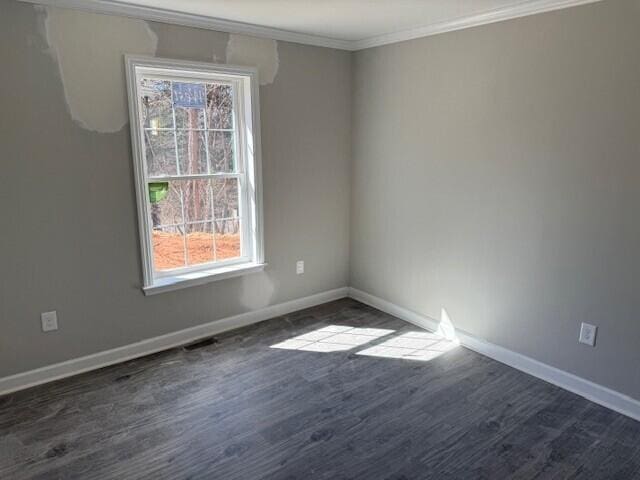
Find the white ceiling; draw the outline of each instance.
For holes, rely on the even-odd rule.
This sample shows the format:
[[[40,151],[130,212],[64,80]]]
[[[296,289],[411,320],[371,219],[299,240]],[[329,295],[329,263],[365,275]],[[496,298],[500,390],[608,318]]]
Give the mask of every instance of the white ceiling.
[[[382,35],[438,23],[523,3],[523,0],[135,0],[127,3],[157,7],[258,25],[290,31],[343,40],[361,40]]]
[[[493,22],[591,2],[599,0],[21,0],[29,2],[92,10],[107,13],[119,13],[131,16],[192,25],[238,33],[245,33],[277,39],[354,50]]]

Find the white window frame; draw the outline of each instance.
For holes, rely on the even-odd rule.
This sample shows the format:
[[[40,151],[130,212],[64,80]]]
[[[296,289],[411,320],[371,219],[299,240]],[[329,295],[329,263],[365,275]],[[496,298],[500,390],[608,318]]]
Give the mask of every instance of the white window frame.
[[[125,55],[134,169],[143,272],[143,291],[148,295],[260,271],[265,267],[264,257],[259,102],[259,92],[257,70],[251,67],[244,67],[131,55]],[[196,178],[210,178],[210,175],[184,175],[150,178],[147,173],[139,89],[140,79],[148,76],[171,80],[229,82],[234,83],[234,116],[238,133],[237,157],[241,163],[242,174],[221,174],[220,176],[239,178],[241,213],[241,232],[243,257],[164,271],[156,271],[153,262],[152,228],[151,211],[147,193],[149,181],[186,180]]]

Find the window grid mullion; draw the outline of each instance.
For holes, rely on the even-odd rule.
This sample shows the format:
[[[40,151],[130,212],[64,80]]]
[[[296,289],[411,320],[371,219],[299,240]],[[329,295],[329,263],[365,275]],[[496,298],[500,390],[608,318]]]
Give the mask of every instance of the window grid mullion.
[[[176,118],[174,101],[173,88],[173,81],[170,82],[171,94],[171,107],[173,123],[173,129],[167,129],[173,131],[174,147],[175,151],[176,171],[179,176],[180,174],[180,164],[178,154],[178,147],[176,127]]]
[[[204,116],[205,138],[205,148],[207,164],[207,171],[210,176],[213,169],[209,147],[210,143],[209,144],[208,101],[206,91],[206,85],[205,88],[205,97]],[[208,184],[208,191],[210,196],[211,212],[212,243],[213,255],[213,262],[217,262],[217,256],[215,234],[215,225],[214,216],[215,212],[214,205],[214,199],[212,181],[209,177]]]
[[[183,237],[183,259],[184,267],[188,265],[187,261],[187,257],[186,226],[186,220],[184,196],[184,190],[181,184],[180,188],[180,192],[181,210],[182,215]]]
[[[207,102],[206,85],[205,87],[205,105],[203,110],[204,120],[203,118],[204,123],[205,151],[206,155],[207,167],[207,174],[211,174],[212,169],[211,167],[209,147],[209,136],[208,127]]]
[[[234,132],[234,129],[227,129],[205,128],[177,128],[159,127],[155,128],[149,127],[143,127],[144,132],[145,131],[200,131],[223,132]]]
[[[218,172],[214,173],[205,174],[185,175],[177,175],[155,176],[147,178],[147,183],[167,182],[176,181],[203,180],[211,180],[217,178],[238,178],[243,177],[246,173],[224,172]]]
[[[155,226],[156,229],[172,228],[184,225],[198,225],[210,223],[214,222],[214,220],[194,220],[196,221],[191,221],[183,223],[176,223],[160,224]],[[223,217],[215,219],[215,221],[225,221],[238,220],[242,220],[243,217],[239,216],[232,216],[230,217]]]
[[[213,190],[213,186],[211,181],[209,181],[209,187],[211,198],[211,212],[212,240],[214,256],[214,262],[217,261],[217,256],[216,237],[215,210],[215,198]]]

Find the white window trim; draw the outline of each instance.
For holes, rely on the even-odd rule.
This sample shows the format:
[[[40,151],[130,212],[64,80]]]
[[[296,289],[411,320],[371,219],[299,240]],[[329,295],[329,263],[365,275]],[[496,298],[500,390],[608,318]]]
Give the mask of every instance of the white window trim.
[[[250,67],[223,65],[131,55],[125,55],[126,71],[136,193],[143,273],[143,291],[149,295],[260,271],[265,267],[264,258],[261,151],[258,74],[255,68]],[[160,273],[154,270],[151,234],[151,217],[147,196],[148,180],[142,140],[142,122],[138,94],[138,72],[165,75],[167,69],[178,70],[172,76],[192,79],[200,76],[204,79],[211,74],[228,75],[242,83],[242,95],[237,95],[238,108],[244,110],[244,115],[240,115],[238,126],[240,136],[245,138],[242,142],[245,167],[247,213],[246,226],[243,230],[243,244],[249,246],[249,255],[233,260],[182,268]],[[251,118],[250,122],[242,121]]]

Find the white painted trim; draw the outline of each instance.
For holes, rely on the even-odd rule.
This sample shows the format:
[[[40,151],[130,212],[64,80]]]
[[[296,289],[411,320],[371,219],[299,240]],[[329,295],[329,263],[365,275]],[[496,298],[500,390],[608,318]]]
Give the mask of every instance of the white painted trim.
[[[266,264],[245,263],[241,264],[186,273],[174,276],[166,277],[159,279],[151,286],[143,287],[144,294],[148,296],[171,291],[187,288],[193,286],[202,285],[216,281],[222,280],[259,272],[264,270]]]
[[[295,32],[252,24],[181,12],[173,10],[135,5],[119,0],[18,0],[23,2],[63,8],[79,9],[96,13],[117,15],[146,20],[214,30],[223,32],[243,34],[277,40],[337,49],[355,51],[468,28],[590,3],[598,2],[603,0],[525,0],[515,5],[419,27],[358,40],[345,40]]]
[[[160,293],[166,291],[257,271],[264,265],[264,245],[262,211],[262,192],[258,72],[254,67],[225,65],[133,55],[124,55],[125,65],[136,193],[139,232],[143,271],[143,289],[146,294]],[[244,199],[241,203],[242,248],[246,252],[245,257],[162,272],[155,270],[152,252],[152,223],[147,190],[149,182],[156,179],[148,177],[143,138],[143,119],[140,110],[140,79],[151,74],[153,78],[220,81],[232,82],[234,86],[234,116],[239,137],[236,141],[240,147],[243,173],[236,173]],[[215,178],[216,173],[196,176],[204,179]],[[176,178],[193,178],[193,175],[185,176],[175,175]]]
[[[360,290],[350,287],[349,292],[349,297],[370,306],[408,322],[434,333],[437,329],[438,325],[437,321],[404,308]]]
[[[5,394],[122,362],[179,346],[226,331],[249,325],[348,296],[349,290],[347,286],[251,311],[142,341],[90,355],[6,377],[0,379],[0,395]]]
[[[23,2],[55,7],[77,9],[102,14],[110,14],[145,20],[213,30],[237,34],[241,34],[290,42],[344,50],[350,50],[352,42],[348,41],[295,32],[236,21],[232,21],[208,16],[186,13],[167,9],[134,5],[127,2],[115,0],[19,0]]]
[[[360,50],[444,33],[503,21],[546,12],[597,2],[603,0],[530,0],[519,4],[496,9],[474,15],[467,16],[428,25],[416,28],[363,39],[352,42],[350,50]]]
[[[631,397],[567,372],[476,337],[466,332],[456,329],[457,336],[461,344],[469,349],[581,396],[593,402],[640,421],[640,401]],[[435,331],[438,326],[438,321],[397,305],[391,302],[354,288],[349,288],[349,297],[403,320],[430,331]]]
[[[405,308],[355,288],[343,287],[240,314],[113,349],[6,377],[0,379],[0,396],[9,393],[97,369],[172,348],[227,331],[349,296],[354,299],[422,328],[432,331],[437,330],[438,321]],[[476,337],[460,330],[455,330],[463,346],[512,367],[579,395],[593,402],[640,421],[640,401],[613,390]]]

